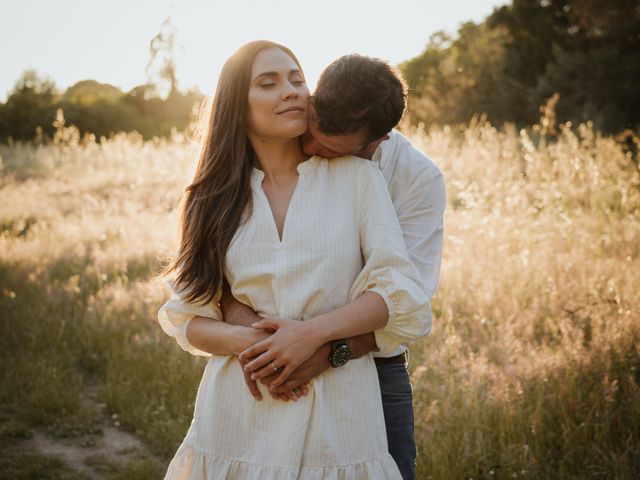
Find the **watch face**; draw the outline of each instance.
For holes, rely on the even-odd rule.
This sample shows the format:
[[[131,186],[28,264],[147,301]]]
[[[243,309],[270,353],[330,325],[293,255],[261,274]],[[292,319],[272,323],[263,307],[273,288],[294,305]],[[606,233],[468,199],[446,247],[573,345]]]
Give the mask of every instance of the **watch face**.
[[[340,345],[336,346],[332,354],[331,363],[333,367],[338,367],[344,365],[348,361],[351,354],[350,350],[347,344],[345,343]]]

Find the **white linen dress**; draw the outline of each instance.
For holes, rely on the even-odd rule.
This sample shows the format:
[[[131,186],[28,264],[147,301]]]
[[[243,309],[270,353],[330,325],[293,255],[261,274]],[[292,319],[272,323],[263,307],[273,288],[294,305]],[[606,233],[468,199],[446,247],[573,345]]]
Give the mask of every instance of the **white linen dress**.
[[[257,169],[252,170],[253,212],[236,234],[226,256],[229,283],[234,296],[263,316],[305,320],[343,305],[367,290],[375,291],[384,298],[391,314],[387,325],[374,333],[381,351],[391,352],[404,342],[423,335],[427,326],[419,320],[430,306],[418,272],[410,262],[399,225],[381,172],[373,162],[353,157],[330,160],[313,157],[298,166],[299,178],[288,209],[281,240],[267,199],[262,188],[263,172]],[[375,365],[371,355],[349,361],[343,366],[328,371],[310,381],[309,394],[294,402],[275,401],[260,383],[263,399],[257,402],[248,391],[236,356],[211,355],[198,390],[193,421],[166,474],[166,479],[197,480],[240,479],[279,480],[386,480],[402,478],[387,448],[379,385]],[[196,355],[210,355],[191,346],[186,338],[186,325],[197,314],[221,320],[221,313],[215,301],[205,305],[185,302],[173,287],[171,297],[159,311],[159,321],[164,331],[175,338],[182,348]]]

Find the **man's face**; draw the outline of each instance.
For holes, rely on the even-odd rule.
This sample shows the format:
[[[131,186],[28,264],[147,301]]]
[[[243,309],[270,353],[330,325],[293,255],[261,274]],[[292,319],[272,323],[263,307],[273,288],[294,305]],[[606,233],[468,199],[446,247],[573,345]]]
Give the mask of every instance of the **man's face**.
[[[313,107],[309,103],[308,114],[308,128],[302,138],[303,150],[307,155],[315,155],[330,159],[347,155],[352,155],[370,159],[375,151],[380,142],[388,138],[387,135],[371,142],[366,143],[366,134],[363,132],[358,132],[346,135],[326,135],[319,130]]]

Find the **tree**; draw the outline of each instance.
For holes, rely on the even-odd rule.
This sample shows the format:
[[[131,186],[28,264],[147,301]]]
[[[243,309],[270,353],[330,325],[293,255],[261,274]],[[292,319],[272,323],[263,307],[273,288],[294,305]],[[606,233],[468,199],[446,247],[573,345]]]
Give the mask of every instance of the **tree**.
[[[455,37],[449,38],[440,34],[432,38],[423,54],[401,65],[410,87],[410,119],[415,122],[455,123],[468,121],[473,114],[484,112],[493,123],[514,122],[522,127],[538,121],[539,107],[558,92],[557,112],[559,121],[583,122],[591,119],[599,129],[609,133],[640,126],[640,90],[636,87],[640,74],[640,0],[512,0],[511,4],[496,9],[482,24],[468,23],[461,26]]]
[[[84,80],[78,82],[66,90],[62,98],[63,102],[89,106],[94,104],[99,101],[116,102],[120,100],[123,95],[122,91],[113,85],[100,83],[94,80]]]
[[[491,120],[499,123],[509,118],[511,101],[508,96],[509,89],[503,73],[505,33],[501,28],[491,29],[485,25],[468,22],[460,27],[457,38],[453,39],[442,33],[432,36],[423,54],[400,65],[410,90],[409,107],[410,119],[415,122],[420,121],[428,123],[454,123],[468,119],[475,113],[488,113]]]
[[[21,76],[16,83],[6,102],[0,111],[1,123],[3,129],[0,133],[0,137],[5,138],[11,137],[16,140],[29,140],[35,137],[37,127],[42,127],[45,134],[52,135],[54,129],[53,124],[56,114],[56,103],[59,97],[59,93],[53,81],[33,70],[27,70]]]

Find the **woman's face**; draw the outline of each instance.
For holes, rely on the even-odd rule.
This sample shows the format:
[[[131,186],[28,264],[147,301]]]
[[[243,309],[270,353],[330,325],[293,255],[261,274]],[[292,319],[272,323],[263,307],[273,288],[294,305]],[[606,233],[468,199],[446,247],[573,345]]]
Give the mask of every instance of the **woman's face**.
[[[277,48],[271,48],[262,51],[257,55],[252,67],[250,85],[248,95],[249,116],[248,127],[250,134],[262,139],[288,139],[300,136],[307,130],[307,100],[310,95],[302,72],[294,60],[285,52]]]

